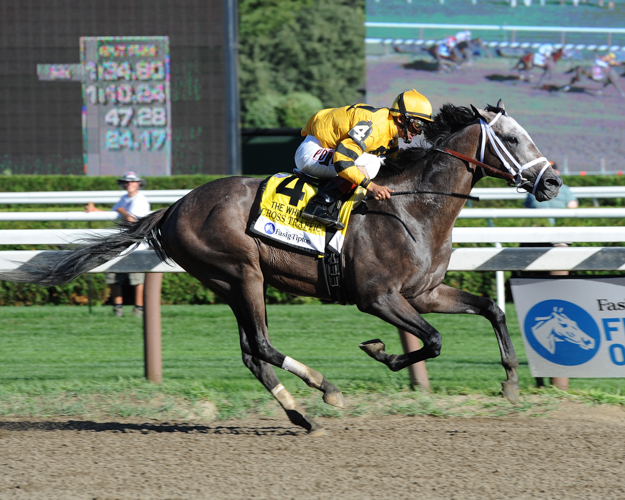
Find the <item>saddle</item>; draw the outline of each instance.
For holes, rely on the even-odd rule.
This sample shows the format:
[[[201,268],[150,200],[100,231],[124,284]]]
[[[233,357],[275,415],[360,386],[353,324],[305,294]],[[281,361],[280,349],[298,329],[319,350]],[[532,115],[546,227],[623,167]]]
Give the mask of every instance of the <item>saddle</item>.
[[[352,192],[339,197],[329,208],[339,214],[339,219],[344,225],[344,229],[328,228],[315,221],[311,221],[302,217],[302,211],[310,199],[317,194],[317,189],[323,186],[326,181],[296,170],[291,174],[281,173],[267,178],[262,182],[258,216],[251,222],[250,231],[262,237],[316,256],[320,263],[319,274],[325,281],[329,295],[334,302],[345,304],[346,298],[343,286],[343,266],[341,253],[352,209],[363,200],[367,191],[359,186]]]
[[[332,247],[329,243],[336,234],[336,229],[326,228],[325,252],[323,256],[319,256],[320,270],[326,285],[327,290],[333,302],[345,305],[347,301],[344,286],[343,263],[342,254]],[[305,182],[319,189],[323,187],[329,180],[319,178],[301,171],[296,168],[292,171],[294,175]],[[341,197],[329,209],[333,216],[338,217],[343,202],[350,198],[353,192],[351,191],[346,193]]]

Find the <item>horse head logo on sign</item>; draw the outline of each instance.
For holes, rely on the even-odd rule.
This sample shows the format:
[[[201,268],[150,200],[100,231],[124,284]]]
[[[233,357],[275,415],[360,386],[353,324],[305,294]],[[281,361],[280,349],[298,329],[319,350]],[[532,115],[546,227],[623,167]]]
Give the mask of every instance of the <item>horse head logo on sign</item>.
[[[539,355],[551,362],[562,365],[571,366],[580,365],[592,359],[598,350],[600,342],[600,332],[594,320],[585,310],[572,303],[560,300],[548,300],[535,305],[529,312],[525,320],[525,333],[529,343]]]

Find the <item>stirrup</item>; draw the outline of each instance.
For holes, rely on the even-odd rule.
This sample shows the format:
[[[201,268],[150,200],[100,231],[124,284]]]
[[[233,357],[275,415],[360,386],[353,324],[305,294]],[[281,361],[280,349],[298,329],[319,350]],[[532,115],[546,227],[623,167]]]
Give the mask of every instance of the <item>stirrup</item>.
[[[343,230],[346,226],[338,220],[332,217],[324,205],[309,203],[302,213],[302,218],[318,222],[331,229]]]

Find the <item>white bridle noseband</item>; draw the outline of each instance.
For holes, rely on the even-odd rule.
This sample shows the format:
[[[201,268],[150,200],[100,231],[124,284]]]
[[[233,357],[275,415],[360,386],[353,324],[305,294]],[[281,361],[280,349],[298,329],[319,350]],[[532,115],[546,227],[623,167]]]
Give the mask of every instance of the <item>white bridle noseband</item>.
[[[501,110],[490,123],[485,122],[481,117],[480,119],[481,135],[480,160],[483,164],[487,137],[489,138],[494,149],[498,157],[510,173],[515,176],[515,183],[516,187],[521,187],[529,181],[521,176],[523,171],[539,163],[545,162],[545,166],[540,171],[536,179],[532,192],[534,194],[541,178],[544,172],[551,164],[543,157],[537,158],[521,166],[507,149],[499,138],[492,129],[492,125],[502,116]],[[505,153],[515,168],[513,168],[501,153]]]

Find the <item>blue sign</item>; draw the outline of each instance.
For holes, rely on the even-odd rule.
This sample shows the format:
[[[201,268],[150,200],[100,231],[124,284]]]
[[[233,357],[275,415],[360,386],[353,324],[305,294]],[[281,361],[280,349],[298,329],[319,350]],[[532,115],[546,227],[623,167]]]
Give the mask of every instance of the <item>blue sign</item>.
[[[532,347],[540,356],[553,363],[566,366],[575,366],[583,364],[593,358],[599,349],[601,341],[601,335],[596,323],[589,313],[577,305],[567,301],[559,300],[547,300],[532,306],[525,319],[525,332],[527,340]]]
[[[264,225],[264,229],[267,234],[274,234],[276,230],[276,228],[274,224],[270,222],[269,222]]]

